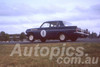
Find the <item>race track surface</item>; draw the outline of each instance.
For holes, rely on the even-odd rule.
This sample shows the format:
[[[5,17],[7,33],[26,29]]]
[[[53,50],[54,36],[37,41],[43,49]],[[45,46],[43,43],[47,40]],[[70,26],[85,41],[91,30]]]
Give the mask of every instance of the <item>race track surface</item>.
[[[46,42],[42,42],[38,40],[37,39],[34,43],[33,41],[33,44],[43,43],[100,43],[100,39],[90,39],[86,38],[88,39],[78,39],[77,41],[73,42],[69,40],[65,42],[61,42],[58,40],[47,40]],[[27,41],[22,41],[24,42],[20,41],[12,41],[8,42],[0,42],[0,44],[17,44],[15,43],[24,44],[32,44],[31,42]]]

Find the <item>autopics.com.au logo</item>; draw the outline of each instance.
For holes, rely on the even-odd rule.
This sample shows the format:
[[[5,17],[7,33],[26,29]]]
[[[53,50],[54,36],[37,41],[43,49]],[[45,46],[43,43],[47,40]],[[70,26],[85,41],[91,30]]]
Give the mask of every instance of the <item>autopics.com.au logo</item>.
[[[16,44],[13,49],[10,55],[11,56],[17,55],[20,56],[30,56],[35,55],[33,56],[40,57],[40,56],[44,57],[48,56],[49,61],[50,60],[54,60],[52,59],[56,58],[56,62],[59,64],[63,64],[61,63],[68,64],[98,64],[99,58],[100,57],[89,57],[89,54],[85,54],[84,52],[85,48],[81,47],[75,47],[77,48],[73,47],[66,47],[66,44],[61,45],[63,46],[58,47],[58,46],[53,47],[49,47],[43,46],[41,48],[39,44],[34,47],[35,48],[32,47],[28,48],[30,47],[25,47],[24,49],[24,53],[21,52],[21,48],[20,44]],[[34,50],[34,54],[33,52]],[[83,58],[84,56],[84,60]]]

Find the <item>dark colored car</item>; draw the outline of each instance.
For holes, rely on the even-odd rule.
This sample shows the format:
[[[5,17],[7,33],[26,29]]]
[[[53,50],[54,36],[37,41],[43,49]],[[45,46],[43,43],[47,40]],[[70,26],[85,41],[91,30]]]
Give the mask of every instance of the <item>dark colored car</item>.
[[[43,42],[45,42],[47,40],[53,39],[51,40],[57,39],[58,41],[58,39],[62,42],[66,41],[67,40],[75,41],[79,38],[85,38],[89,35],[88,30],[83,30],[79,28],[76,26],[65,26],[63,22],[64,21],[46,21],[48,22],[44,22],[40,27],[41,28],[35,28],[27,29],[26,31],[29,41],[33,42],[34,40],[39,39]]]

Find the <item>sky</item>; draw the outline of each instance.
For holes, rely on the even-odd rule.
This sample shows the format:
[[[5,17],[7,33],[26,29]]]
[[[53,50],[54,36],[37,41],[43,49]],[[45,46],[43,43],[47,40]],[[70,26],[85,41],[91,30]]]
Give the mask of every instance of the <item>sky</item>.
[[[25,29],[34,28],[38,28],[43,22],[48,21],[56,20],[60,20],[64,21],[69,22],[73,25],[75,25],[83,29],[89,29],[90,32],[95,32],[99,33],[100,31],[100,0],[0,0],[0,31],[5,31],[7,33],[12,34],[24,32],[27,30]]]

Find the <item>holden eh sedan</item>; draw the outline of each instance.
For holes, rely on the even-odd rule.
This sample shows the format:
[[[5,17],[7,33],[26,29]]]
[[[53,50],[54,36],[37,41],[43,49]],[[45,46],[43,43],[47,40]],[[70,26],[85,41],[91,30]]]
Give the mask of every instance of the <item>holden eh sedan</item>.
[[[32,42],[38,39],[42,40],[41,41],[41,42],[45,42],[47,40],[60,40],[61,42],[65,42],[67,40],[75,41],[79,38],[84,38],[88,37],[89,33],[87,29],[85,30],[81,30],[83,29],[76,27],[78,26],[68,26],[64,25],[64,22],[62,21],[47,21],[43,23],[40,27],[41,28],[35,28],[27,29],[26,32],[27,36],[29,41]]]

